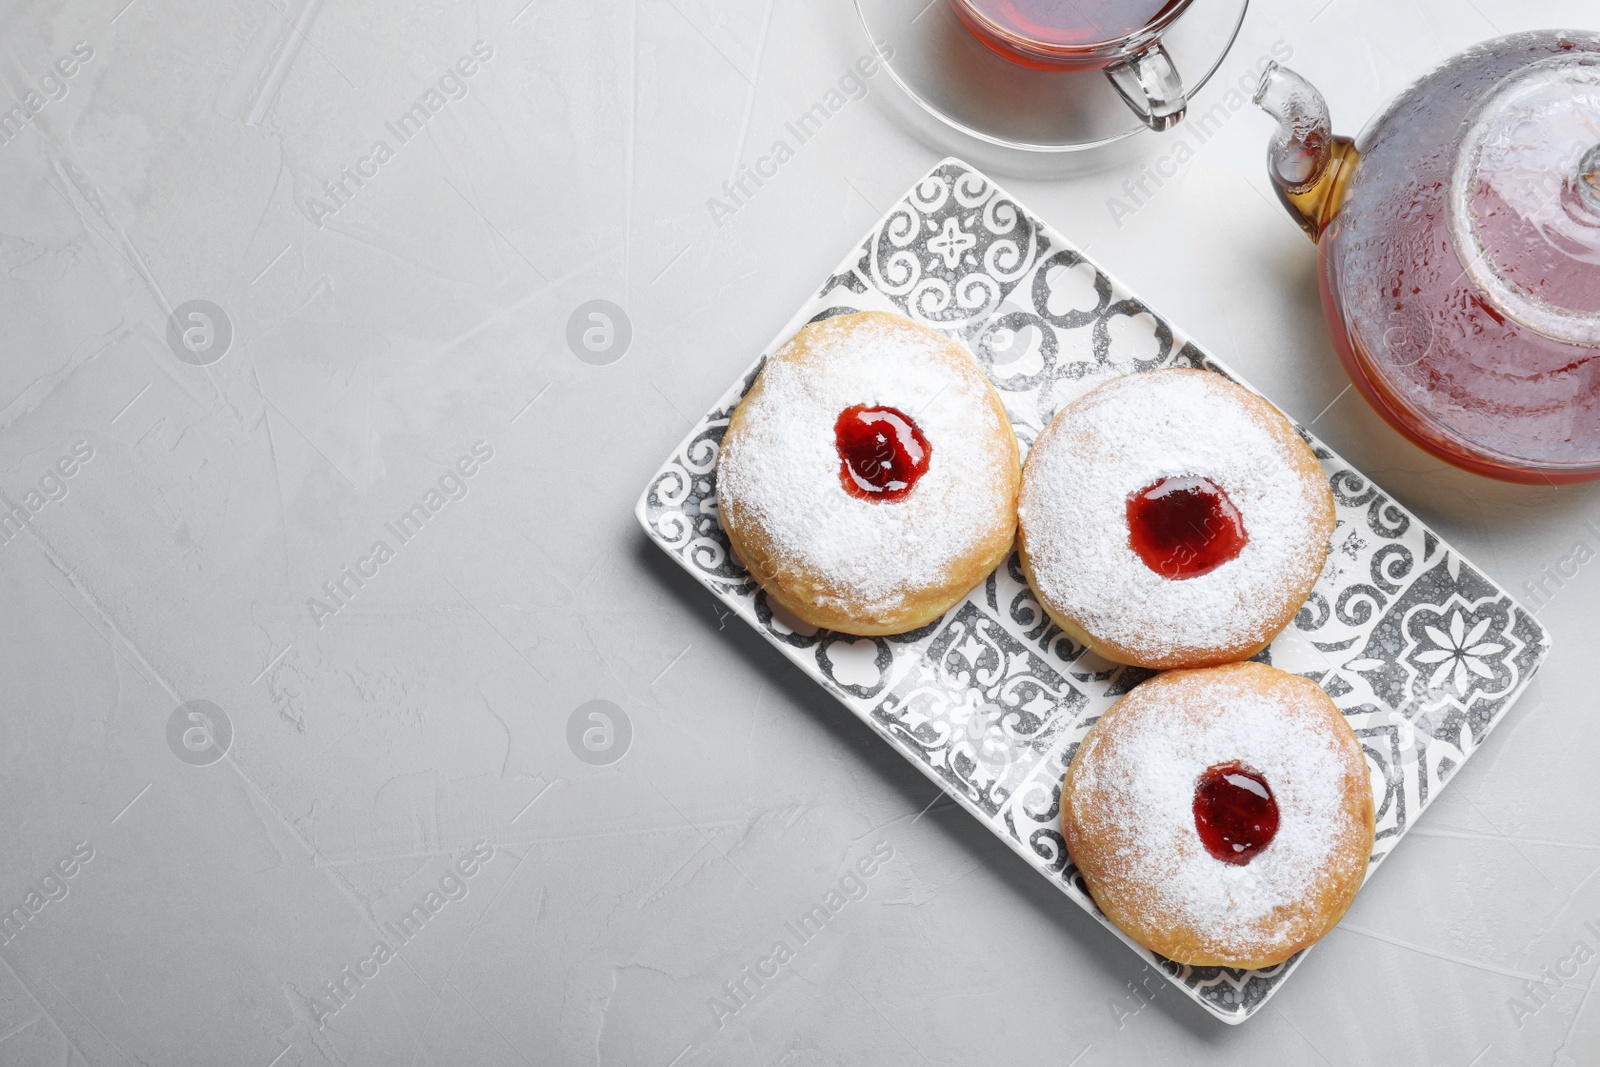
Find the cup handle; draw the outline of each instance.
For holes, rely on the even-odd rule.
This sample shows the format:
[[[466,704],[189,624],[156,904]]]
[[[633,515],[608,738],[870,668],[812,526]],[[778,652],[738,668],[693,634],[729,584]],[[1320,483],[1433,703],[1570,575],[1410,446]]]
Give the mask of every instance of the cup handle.
[[[1140,50],[1106,67],[1105,73],[1118,92],[1129,106],[1153,131],[1164,131],[1175,125],[1185,116],[1187,100],[1182,81],[1170,56],[1158,39],[1146,45]]]

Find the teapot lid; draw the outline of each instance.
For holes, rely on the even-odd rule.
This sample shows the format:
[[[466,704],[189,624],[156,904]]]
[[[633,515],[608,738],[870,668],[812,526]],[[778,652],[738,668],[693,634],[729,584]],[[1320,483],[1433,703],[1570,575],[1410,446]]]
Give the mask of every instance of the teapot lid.
[[[1600,54],[1575,52],[1528,64],[1504,78],[1464,120],[1449,188],[1449,229],[1457,254],[1469,277],[1499,312],[1554,340],[1584,347],[1600,347]]]

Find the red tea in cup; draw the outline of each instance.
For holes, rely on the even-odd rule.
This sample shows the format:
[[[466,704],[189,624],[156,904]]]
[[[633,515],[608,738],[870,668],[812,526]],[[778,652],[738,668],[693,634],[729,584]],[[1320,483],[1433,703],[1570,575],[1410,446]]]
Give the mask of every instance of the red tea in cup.
[[[1188,6],[1189,0],[950,0],[961,21],[986,45],[1008,59],[1041,69],[1077,69],[1105,67],[1120,57],[1116,46],[1145,31],[1155,32]]]
[[[948,0],[959,20],[989,49],[1011,61],[1045,71],[1103,69],[1119,95],[1147,126],[1157,131],[1169,129],[1183,118],[1188,98],[1181,77],[1159,38],[1163,30],[1187,9],[1193,0]]]

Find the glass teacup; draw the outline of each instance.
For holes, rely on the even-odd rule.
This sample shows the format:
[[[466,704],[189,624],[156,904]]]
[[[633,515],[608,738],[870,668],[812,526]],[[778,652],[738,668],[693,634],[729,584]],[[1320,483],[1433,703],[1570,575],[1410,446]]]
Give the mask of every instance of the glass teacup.
[[[1182,80],[1160,40],[1161,33],[1189,7],[1193,0],[948,0],[957,16],[980,41],[1002,57],[1036,69],[1062,71],[1102,69],[1129,107],[1152,129],[1165,131],[1183,118],[1188,101]]]

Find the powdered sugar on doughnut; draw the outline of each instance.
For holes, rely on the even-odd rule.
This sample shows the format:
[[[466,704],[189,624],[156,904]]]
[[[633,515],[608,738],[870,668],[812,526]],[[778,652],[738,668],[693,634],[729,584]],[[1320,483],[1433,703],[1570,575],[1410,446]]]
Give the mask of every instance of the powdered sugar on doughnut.
[[[1119,845],[1102,859],[1102,889],[1151,928],[1190,929],[1205,941],[1209,954],[1232,959],[1258,958],[1321,933],[1316,903],[1330,884],[1358,884],[1368,856],[1353,843],[1371,832],[1346,812],[1354,738],[1343,743],[1316,708],[1296,708],[1297,695],[1281,686],[1262,689],[1237,675],[1203,681],[1197,675],[1144,693],[1136,689],[1112,715],[1118,718],[1114,735],[1101,745],[1086,744],[1073,766],[1073,810],[1083,821],[1083,834],[1109,832]],[[1243,866],[1218,861],[1207,851],[1196,829],[1193,806],[1197,783],[1208,768],[1236,760],[1264,777],[1279,807],[1279,828],[1268,846]]]
[[[792,342],[767,362],[759,390],[742,406],[743,436],[725,444],[718,467],[719,491],[763,527],[778,554],[798,561],[839,591],[839,600],[871,612],[894,610],[918,592],[944,584],[950,566],[1009,517],[1013,484],[996,484],[996,463],[1015,464],[1004,436],[1012,433],[991,402],[990,386],[975,361],[952,361],[940,337],[886,315],[832,329],[830,319],[810,331],[802,358]],[[889,406],[911,415],[929,442],[929,466],[905,500],[890,502],[857,499],[843,490],[834,427],[841,412],[852,405]]]
[[[1091,635],[1155,661],[1202,649],[1246,645],[1266,639],[1283,609],[1285,587],[1309,589],[1325,559],[1327,530],[1317,518],[1326,511],[1326,485],[1312,482],[1283,458],[1283,444],[1261,417],[1233,392],[1238,388],[1209,372],[1167,370],[1116,378],[1074,403],[1039,437],[1030,454],[1018,510],[1035,587],[1048,608],[1080,623]],[[1175,580],[1153,571],[1130,546],[1126,509],[1129,496],[1167,476],[1200,475],[1221,487],[1241,514],[1249,542],[1236,558],[1199,577]]]

